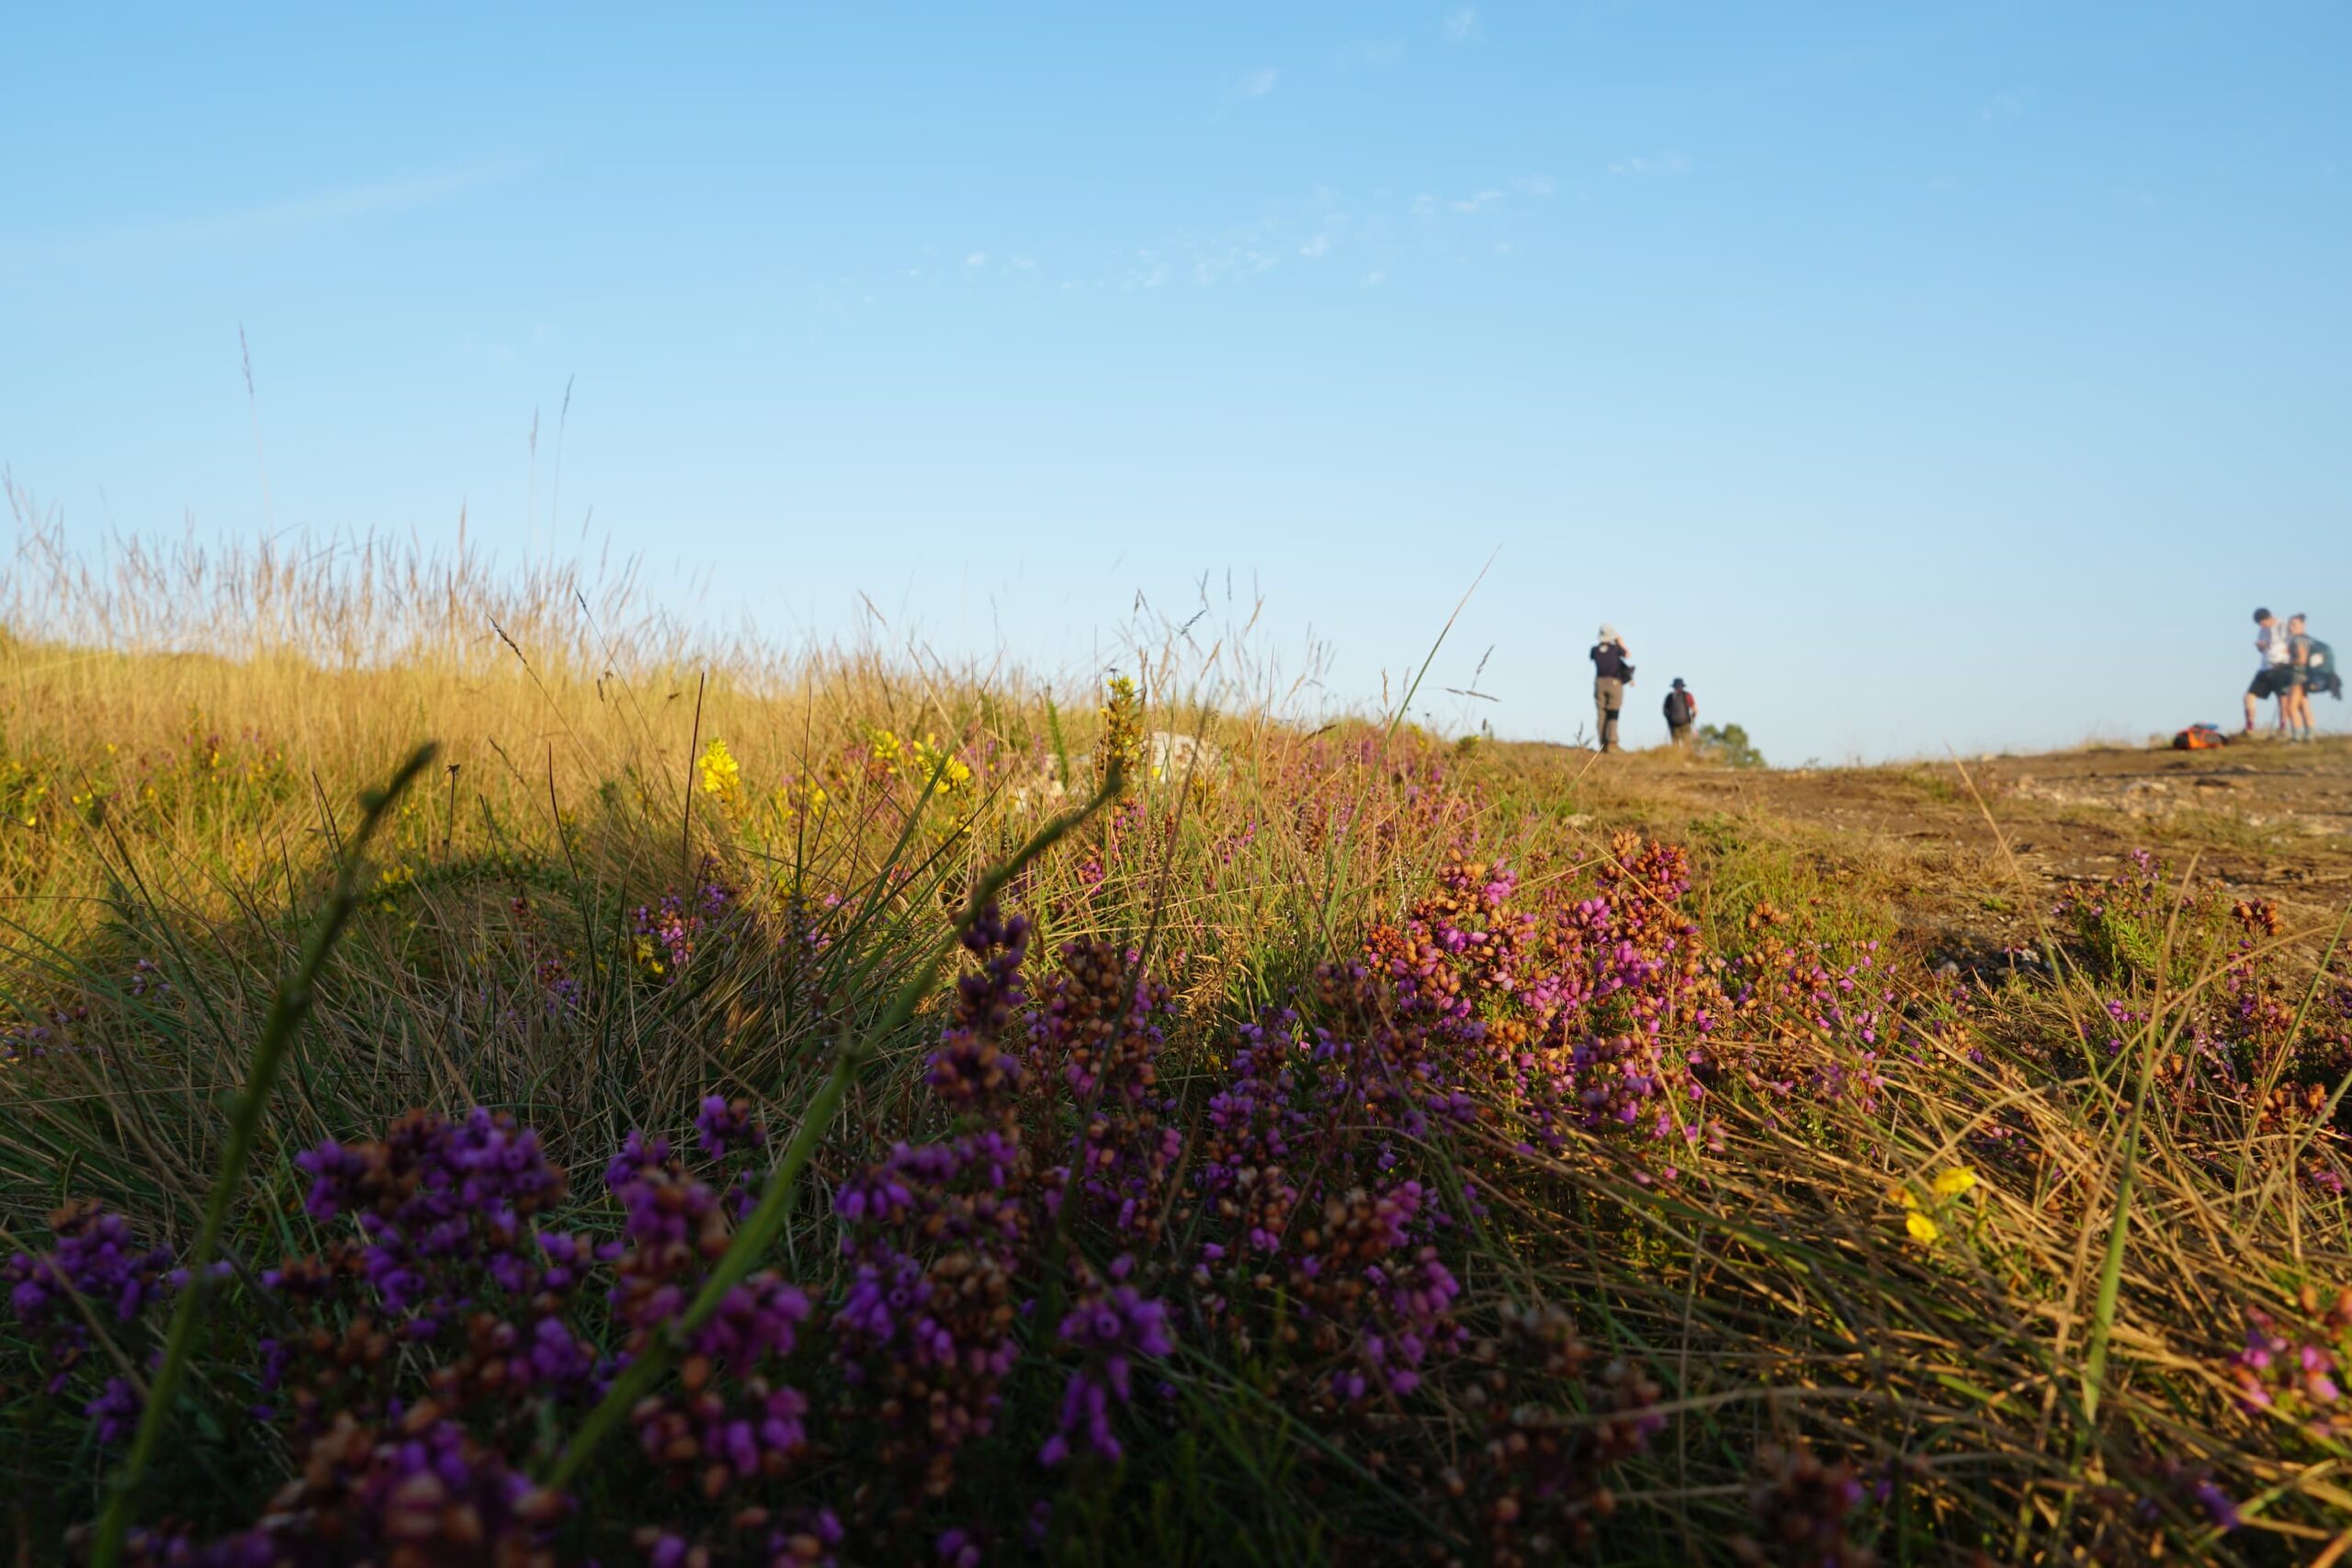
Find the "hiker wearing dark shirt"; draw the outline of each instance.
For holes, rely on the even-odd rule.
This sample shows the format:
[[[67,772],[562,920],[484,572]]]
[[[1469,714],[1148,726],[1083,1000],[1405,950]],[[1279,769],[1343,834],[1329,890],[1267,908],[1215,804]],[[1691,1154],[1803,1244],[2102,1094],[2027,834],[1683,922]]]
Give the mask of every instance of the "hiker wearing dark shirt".
[[[1633,682],[1634,669],[1628,660],[1626,646],[1612,626],[1605,624],[1600,626],[1597,642],[1589,654],[1596,669],[1594,693],[1600,749],[1604,752],[1618,750],[1618,721],[1623,704],[1624,688]]]
[[[2286,623],[2290,685],[2280,697],[2287,736],[2290,741],[2308,741],[2313,739],[2309,693],[2313,639],[2308,634],[2306,616],[2300,613],[2290,615]]]
[[[1670,743],[1679,747],[1689,747],[1697,709],[1694,696],[1690,693],[1681,678],[1675,678],[1663,705],[1663,713],[1669,728]]]

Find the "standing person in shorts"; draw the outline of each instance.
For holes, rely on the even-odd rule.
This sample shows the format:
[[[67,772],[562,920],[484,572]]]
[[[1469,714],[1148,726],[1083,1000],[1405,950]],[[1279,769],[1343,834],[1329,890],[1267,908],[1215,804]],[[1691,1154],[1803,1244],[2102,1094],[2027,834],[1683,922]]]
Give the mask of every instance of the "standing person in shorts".
[[[2261,662],[2245,695],[2245,736],[2251,739],[2256,733],[2260,701],[2275,697],[2278,703],[2278,728],[2283,732],[2287,727],[2288,703],[2292,682],[2291,653],[2288,634],[2267,608],[2258,608],[2254,617],[2258,628],[2255,645]]]
[[[1604,623],[1600,628],[1596,644],[1589,653],[1595,668],[1594,695],[1600,750],[1606,752],[1618,750],[1618,725],[1625,687],[1633,682],[1634,671],[1623,641],[1613,626]]]
[[[2300,612],[2288,617],[2286,628],[2291,684],[2281,699],[2290,740],[2308,741],[2313,739],[2309,691],[2312,639],[2307,633],[2307,617]]]
[[[1695,698],[1689,691],[1682,678],[1675,678],[1663,705],[1663,713],[1669,728],[1670,744],[1679,748],[1688,748],[1691,743],[1691,733],[1697,711]]]

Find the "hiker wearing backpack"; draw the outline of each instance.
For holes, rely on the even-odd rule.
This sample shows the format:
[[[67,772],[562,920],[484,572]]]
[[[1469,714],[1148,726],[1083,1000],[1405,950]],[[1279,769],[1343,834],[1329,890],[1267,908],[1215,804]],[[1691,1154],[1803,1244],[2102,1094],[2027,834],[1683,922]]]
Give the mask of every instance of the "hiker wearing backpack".
[[[2260,702],[2267,697],[2278,699],[2278,727],[2282,733],[2287,729],[2289,696],[2292,684],[2291,651],[2286,631],[2267,608],[2258,608],[2254,615],[2258,630],[2255,645],[2261,662],[2244,697],[2245,738],[2256,735]]]
[[[1626,646],[1612,626],[1602,624],[1589,656],[1595,667],[1594,694],[1599,748],[1603,753],[1618,750],[1618,723],[1625,687],[1633,682],[1634,668],[1628,660]]]
[[[2330,645],[2314,637],[2307,639],[2304,688],[2307,705],[2308,694],[2312,692],[2325,693],[2340,702],[2344,696],[2344,682],[2339,663]]]
[[[1695,699],[1681,678],[1675,678],[1663,705],[1664,716],[1668,726],[1670,745],[1686,748],[1691,744],[1691,732],[1697,712]]]
[[[2288,725],[2290,739],[2307,741],[2315,739],[2310,700],[2312,690],[2326,691],[2341,700],[2342,682],[2330,647],[2308,635],[2306,616],[2298,613],[2286,622],[2293,683],[2289,695]]]

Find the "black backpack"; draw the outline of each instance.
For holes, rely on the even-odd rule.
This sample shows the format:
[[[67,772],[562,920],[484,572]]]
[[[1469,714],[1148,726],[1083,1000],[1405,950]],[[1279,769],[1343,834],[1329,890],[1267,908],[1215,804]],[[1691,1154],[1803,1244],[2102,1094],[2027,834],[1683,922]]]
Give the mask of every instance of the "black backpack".
[[[1679,728],[1689,725],[1692,718],[1690,694],[1686,691],[1670,691],[1665,701],[1665,716],[1671,727]]]
[[[2330,646],[2314,638],[2307,641],[2307,662],[2305,668],[2305,686],[2308,691],[2324,691],[2342,701],[2343,680]]]

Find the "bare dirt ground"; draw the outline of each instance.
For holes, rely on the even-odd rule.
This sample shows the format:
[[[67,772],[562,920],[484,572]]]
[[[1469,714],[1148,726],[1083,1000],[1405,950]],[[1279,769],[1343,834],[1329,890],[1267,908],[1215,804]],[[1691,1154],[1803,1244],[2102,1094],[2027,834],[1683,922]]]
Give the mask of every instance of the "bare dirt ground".
[[[2188,870],[2233,896],[2270,898],[2292,926],[2323,942],[2352,902],[2352,738],[2299,745],[2262,739],[2201,752],[2104,747],[2036,755],[1998,755],[1864,768],[1731,771],[1700,764],[1661,750],[1601,758],[1553,749],[1549,766],[1567,766],[1579,807],[1597,820],[1703,827],[1708,818],[1727,818],[1745,834],[1774,834],[1826,868],[1885,886],[1905,937],[1969,968],[2031,944],[2045,915],[2070,886],[2098,883],[2124,870],[2133,849],[2155,852],[2176,874]]]

